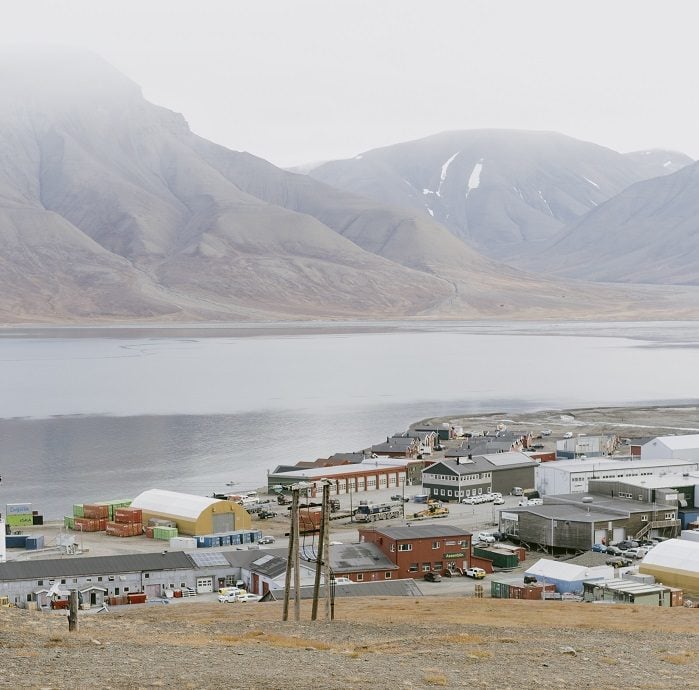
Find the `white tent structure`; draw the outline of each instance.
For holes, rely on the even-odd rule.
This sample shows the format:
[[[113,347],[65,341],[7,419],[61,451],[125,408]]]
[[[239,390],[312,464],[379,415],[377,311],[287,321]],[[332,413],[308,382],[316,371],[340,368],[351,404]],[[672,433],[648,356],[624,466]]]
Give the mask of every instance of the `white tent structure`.
[[[670,539],[659,544],[649,551],[638,568],[641,573],[653,575],[657,581],[669,586],[678,587],[695,595],[699,594],[699,542],[687,539]]]
[[[541,558],[526,571],[525,575],[536,577],[539,583],[556,584],[556,590],[561,593],[570,592],[583,592],[583,581],[613,579],[615,570],[609,566],[588,567],[575,564],[562,563],[558,561]]]

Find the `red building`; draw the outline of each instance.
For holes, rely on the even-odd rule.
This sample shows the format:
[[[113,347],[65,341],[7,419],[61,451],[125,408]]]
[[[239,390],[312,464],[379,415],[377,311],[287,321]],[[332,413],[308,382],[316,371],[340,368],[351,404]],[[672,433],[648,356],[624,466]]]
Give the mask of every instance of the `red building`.
[[[470,567],[471,541],[471,533],[456,527],[438,524],[412,525],[407,526],[385,527],[372,527],[359,530],[359,541],[376,544],[392,563],[399,568],[393,577],[400,578],[422,578],[426,572],[433,571],[438,572],[464,570]]]

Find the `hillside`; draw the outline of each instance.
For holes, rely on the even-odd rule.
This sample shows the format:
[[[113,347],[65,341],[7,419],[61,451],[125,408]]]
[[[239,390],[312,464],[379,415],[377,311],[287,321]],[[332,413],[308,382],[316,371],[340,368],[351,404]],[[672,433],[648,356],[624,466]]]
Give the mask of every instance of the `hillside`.
[[[81,616],[79,632],[68,634],[65,616],[3,609],[0,618],[0,643],[5,651],[3,683],[9,687],[40,688],[108,687],[113,688],[175,687],[182,688],[337,688],[398,687],[617,688],[622,687],[665,688],[670,684],[692,685],[698,666],[696,610],[634,606],[492,600],[433,596],[414,599],[382,597],[336,600],[336,621],[310,623],[310,607],[303,601],[301,623],[281,622],[282,604],[211,605],[188,603],[168,606],[124,607],[133,610]]]
[[[538,257],[550,266],[553,272],[563,276],[574,276],[584,279],[614,282],[699,285],[699,163],[693,163],[670,175],[637,183],[607,202],[572,226],[562,238]]]
[[[419,140],[368,151],[352,159],[328,162],[309,171],[312,176],[329,184],[382,202],[415,209],[441,222],[456,235],[481,252],[494,258],[515,260],[523,249],[548,243],[564,227],[644,177],[668,171],[659,163],[653,167],[649,158],[636,159],[597,145],[552,132],[501,130],[467,130],[442,133]]]
[[[375,201],[278,168],[249,154],[231,151],[194,135],[182,116],[145,101],[138,86],[93,54],[53,52],[7,55],[0,63],[0,266],[0,323],[102,321],[268,321],[293,319],[450,318],[566,318],[694,317],[699,310],[699,293],[693,289],[637,288],[598,286],[553,278],[536,263],[511,268],[478,252],[422,209],[408,207],[400,200]],[[632,164],[608,150],[594,147],[606,165],[604,195],[627,183]],[[437,198],[453,183],[451,174],[466,165],[466,154],[443,164],[444,179],[426,181]],[[534,243],[557,229],[559,221],[547,226],[538,215],[519,235]],[[547,150],[593,146],[554,136]],[[603,183],[585,184],[593,198]]]

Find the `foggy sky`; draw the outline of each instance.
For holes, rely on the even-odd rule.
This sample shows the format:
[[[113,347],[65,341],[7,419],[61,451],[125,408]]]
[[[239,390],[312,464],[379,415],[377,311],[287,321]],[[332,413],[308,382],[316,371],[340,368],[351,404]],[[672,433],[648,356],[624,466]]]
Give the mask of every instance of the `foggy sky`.
[[[64,45],[93,50],[139,84],[148,100],[182,113],[196,133],[236,150],[245,150],[282,166],[352,156],[368,149],[453,129],[496,128],[552,130],[624,151],[669,147],[699,159],[699,94],[695,64],[699,4],[692,0],[456,0],[199,0],[4,0],[0,25],[1,45]]]

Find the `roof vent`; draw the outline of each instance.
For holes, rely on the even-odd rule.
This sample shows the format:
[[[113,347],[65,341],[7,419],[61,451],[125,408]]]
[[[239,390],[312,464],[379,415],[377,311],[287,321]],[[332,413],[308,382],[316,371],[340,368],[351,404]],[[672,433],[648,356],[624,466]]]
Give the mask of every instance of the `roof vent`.
[[[582,500],[582,503],[588,504],[593,502],[594,500],[595,499],[591,496],[583,496],[581,500]]]

